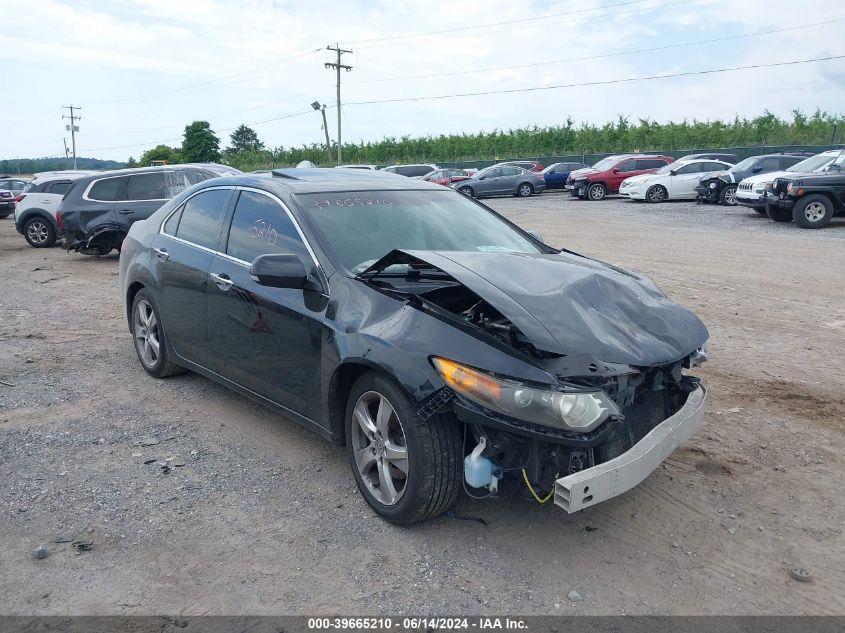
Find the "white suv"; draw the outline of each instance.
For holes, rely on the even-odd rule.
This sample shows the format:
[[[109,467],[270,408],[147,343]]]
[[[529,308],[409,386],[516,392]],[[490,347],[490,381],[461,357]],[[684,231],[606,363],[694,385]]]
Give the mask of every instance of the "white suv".
[[[784,171],[759,174],[743,179],[737,186],[736,196],[737,204],[752,208],[761,215],[766,215],[766,206],[762,199],[764,194],[771,186],[775,179],[781,177],[789,177],[795,173],[822,173],[842,154],[843,150],[829,150],[808,158],[795,164]]]
[[[56,212],[65,193],[76,179],[95,172],[70,171],[68,172],[50,172],[43,174],[36,174],[36,178],[28,183],[16,198],[15,223],[17,231],[22,234],[30,245],[36,248],[46,248],[54,245],[57,237]]]

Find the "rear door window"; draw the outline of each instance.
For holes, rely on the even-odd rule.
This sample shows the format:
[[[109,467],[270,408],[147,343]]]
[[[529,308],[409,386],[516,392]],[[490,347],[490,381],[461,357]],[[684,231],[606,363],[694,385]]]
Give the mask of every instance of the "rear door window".
[[[100,180],[95,182],[88,193],[87,197],[92,200],[101,201],[115,201],[126,200],[126,183],[129,177],[116,177]]]
[[[226,254],[249,263],[257,257],[264,254],[303,253],[306,249],[295,226],[286,212],[276,201],[266,195],[250,191],[242,191],[236,205],[229,233]]]
[[[223,216],[232,191],[228,189],[214,189],[204,191],[192,197],[185,203],[181,218],[176,229],[176,237],[206,248],[216,250],[218,246]]]
[[[126,196],[128,200],[160,200],[168,198],[166,190],[164,172],[149,172],[151,173],[136,174],[128,177],[127,192]]]
[[[48,184],[45,190],[45,193],[64,195],[64,194],[72,184],[71,181],[55,181]]]

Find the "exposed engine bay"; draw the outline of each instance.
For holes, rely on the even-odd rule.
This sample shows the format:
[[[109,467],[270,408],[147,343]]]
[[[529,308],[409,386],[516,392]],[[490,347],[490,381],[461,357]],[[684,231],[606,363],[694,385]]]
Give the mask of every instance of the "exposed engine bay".
[[[584,433],[555,429],[516,420],[463,399],[452,398],[452,405],[467,427],[466,452],[484,445],[474,458],[491,460],[490,468],[497,479],[509,474],[519,477],[538,501],[550,497],[557,479],[609,461],[628,451],[659,424],[679,411],[699,384],[698,378],[682,374],[684,370],[705,361],[704,352],[698,349],[672,362],[647,365],[602,362],[589,353],[563,354],[540,350],[523,331],[490,302],[445,271],[425,261],[405,256],[402,260],[404,267],[392,264],[381,272],[370,272],[369,281],[407,296],[421,308],[453,320],[521,356],[555,376],[562,386],[600,390],[615,403],[619,413],[610,417],[596,428]],[[499,487],[494,480],[491,495]]]

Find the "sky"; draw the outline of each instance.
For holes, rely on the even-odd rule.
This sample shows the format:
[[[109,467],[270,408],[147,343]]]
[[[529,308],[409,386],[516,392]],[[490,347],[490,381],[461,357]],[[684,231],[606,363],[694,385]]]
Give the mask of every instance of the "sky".
[[[274,0],[134,0],[130,3],[101,0],[3,0],[7,27],[0,34],[0,62],[7,73],[0,125],[0,159],[62,155],[66,133],[62,105],[81,105],[77,155],[122,161],[160,143],[179,146],[185,125],[195,120],[209,120],[225,148],[232,130],[242,123],[252,126],[268,148],[325,142],[321,119],[309,104],[316,100],[326,104],[331,138],[336,140],[335,75],[323,63],[334,59],[328,44],[354,51],[342,57],[353,70],[342,73],[343,142],[561,124],[567,119],[598,124],[624,116],[635,120],[731,119],[770,111],[787,117],[793,109],[845,112],[845,59],[789,66],[661,79],[454,98],[370,103],[366,102],[577,84],[845,55],[845,3],[837,0],[569,0],[565,2],[496,0],[457,3],[392,0],[299,2]]]

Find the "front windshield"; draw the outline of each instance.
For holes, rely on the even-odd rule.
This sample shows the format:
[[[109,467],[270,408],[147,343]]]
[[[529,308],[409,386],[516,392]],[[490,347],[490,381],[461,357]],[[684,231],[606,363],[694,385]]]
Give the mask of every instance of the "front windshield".
[[[296,198],[302,208],[311,218],[344,267],[357,275],[394,249],[415,250],[539,253],[544,251],[500,218],[464,196],[452,191],[374,191],[309,194],[298,194]]]
[[[758,158],[759,157],[749,157],[738,163],[727,171],[734,172],[744,171],[751,168]]]
[[[615,157],[608,157],[601,160],[593,165],[592,168],[599,171],[604,171],[611,168],[617,163],[619,159]]]
[[[790,167],[785,171],[801,173],[810,173],[820,169],[835,161],[838,157],[841,161],[843,154],[841,151],[839,156],[828,154],[820,154],[806,159]]]

